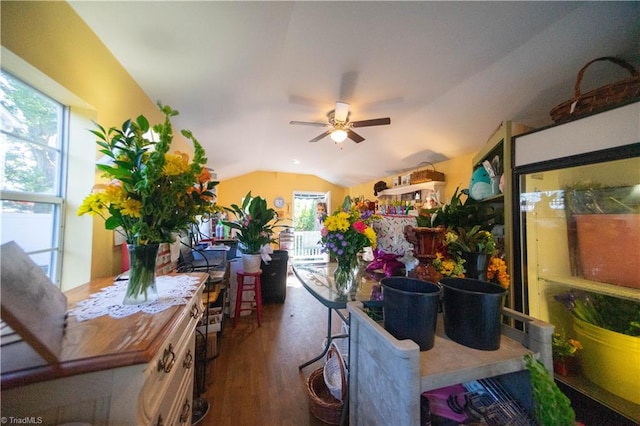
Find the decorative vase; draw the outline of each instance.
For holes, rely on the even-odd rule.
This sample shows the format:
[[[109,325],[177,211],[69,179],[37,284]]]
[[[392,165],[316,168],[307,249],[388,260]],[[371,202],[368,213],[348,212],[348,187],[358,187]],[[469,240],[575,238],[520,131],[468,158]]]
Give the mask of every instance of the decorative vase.
[[[125,305],[131,305],[151,303],[158,300],[158,294],[155,281],[156,265],[156,261],[159,244],[152,244],[140,245],[128,244],[129,262],[130,267],[129,274],[129,281],[127,286],[123,303]]]
[[[359,269],[359,263],[356,255],[344,255],[337,258],[338,264],[334,273],[334,284],[337,292],[343,295],[347,295],[356,290],[357,284],[357,280]]]
[[[465,277],[475,279],[482,281],[487,281],[487,271],[490,258],[489,254],[474,252],[463,252],[462,257],[465,261],[464,265],[465,271]]]
[[[438,248],[442,243],[445,235],[445,231],[444,227],[438,227],[434,228],[426,227],[414,227],[408,224],[404,229],[404,235],[407,241],[414,246],[414,257],[421,259],[427,258],[432,259],[436,257],[436,253]]]
[[[437,250],[442,245],[445,235],[445,228],[441,226],[433,228],[429,227],[415,227],[407,224],[404,229],[404,234],[405,238],[414,248],[413,255],[421,262],[407,276],[430,282],[438,282],[442,275],[432,266],[432,262],[436,257]]]
[[[243,271],[246,273],[255,273],[260,271],[261,261],[261,254],[243,254],[242,259]]]

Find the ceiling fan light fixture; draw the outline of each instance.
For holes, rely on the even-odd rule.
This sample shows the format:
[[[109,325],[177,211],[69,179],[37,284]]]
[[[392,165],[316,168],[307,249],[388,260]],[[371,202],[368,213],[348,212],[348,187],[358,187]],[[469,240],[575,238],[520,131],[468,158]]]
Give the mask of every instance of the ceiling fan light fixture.
[[[330,136],[333,141],[337,143],[340,143],[344,141],[347,137],[347,133],[346,131],[341,129],[337,129],[332,132]]]

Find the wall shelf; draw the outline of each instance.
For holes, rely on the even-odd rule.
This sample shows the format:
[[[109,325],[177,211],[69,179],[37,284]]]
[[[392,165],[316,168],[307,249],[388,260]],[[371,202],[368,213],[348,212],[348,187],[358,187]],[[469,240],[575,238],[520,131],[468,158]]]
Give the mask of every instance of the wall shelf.
[[[435,192],[439,192],[445,188],[445,182],[439,181],[431,181],[417,184],[399,186],[387,189],[379,192],[378,197],[384,196],[388,196],[399,195],[410,193],[417,191],[426,190],[432,190]]]

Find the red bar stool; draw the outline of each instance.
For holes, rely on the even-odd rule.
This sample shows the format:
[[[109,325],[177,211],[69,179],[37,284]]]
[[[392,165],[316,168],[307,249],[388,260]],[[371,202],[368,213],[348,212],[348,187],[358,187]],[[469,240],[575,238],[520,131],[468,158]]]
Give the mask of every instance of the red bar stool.
[[[255,303],[257,312],[258,324],[260,327],[262,318],[262,307],[261,284],[261,269],[257,272],[252,272],[252,273],[241,271],[237,271],[237,290],[235,306],[233,327],[235,328],[237,319],[240,315],[241,311],[253,311],[253,304]],[[254,301],[248,301],[252,306],[249,308],[242,308],[242,302],[247,303],[247,301],[243,301],[243,295],[245,291],[254,291],[255,299]]]

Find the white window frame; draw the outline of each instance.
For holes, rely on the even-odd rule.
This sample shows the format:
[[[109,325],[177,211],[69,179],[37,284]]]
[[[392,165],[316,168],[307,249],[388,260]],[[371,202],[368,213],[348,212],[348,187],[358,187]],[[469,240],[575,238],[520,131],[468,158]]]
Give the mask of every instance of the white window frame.
[[[64,200],[66,188],[67,168],[68,133],[69,117],[68,107],[39,90],[12,73],[2,67],[2,72],[30,89],[41,96],[56,104],[59,109],[57,128],[59,143],[56,148],[46,147],[57,152],[58,164],[56,168],[56,184],[53,194],[36,193],[17,191],[6,191],[0,190],[0,197],[3,201],[30,202],[51,205],[53,206],[53,225],[51,231],[51,240],[48,247],[45,243],[39,250],[26,251],[28,255],[32,256],[37,254],[50,253],[49,269],[47,273],[50,280],[60,288],[60,283],[64,242],[64,228],[65,206]],[[12,134],[2,129],[3,133],[12,136]],[[39,143],[35,141],[25,141],[29,143]]]
[[[68,107],[67,119],[66,148],[64,175],[60,182],[64,189],[64,197],[62,201],[60,228],[61,243],[59,247],[62,255],[58,256],[58,271],[61,275],[57,283],[63,292],[86,283],[92,278],[92,256],[94,220],[89,216],[78,217],[76,212],[85,196],[91,192],[96,176],[95,161],[98,155],[94,137],[88,130],[94,128],[93,122],[98,122],[96,109],[62,85],[9,50],[1,46],[2,68],[7,72],[56,101]]]

